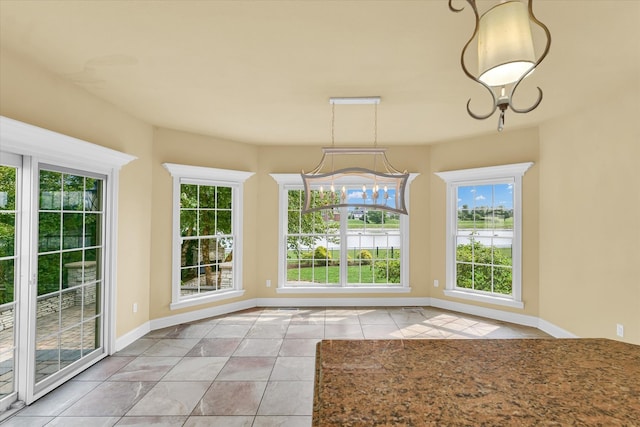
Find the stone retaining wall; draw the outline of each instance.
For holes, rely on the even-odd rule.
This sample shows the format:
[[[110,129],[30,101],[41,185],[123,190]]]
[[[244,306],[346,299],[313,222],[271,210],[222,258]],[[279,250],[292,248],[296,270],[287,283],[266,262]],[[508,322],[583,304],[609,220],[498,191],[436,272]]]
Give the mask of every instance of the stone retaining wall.
[[[50,297],[39,299],[37,303],[37,309],[36,318],[40,318],[46,315],[52,314],[68,308],[82,304],[82,293],[85,289],[84,304],[93,304],[96,300],[96,285],[77,289],[73,291],[65,292],[61,293],[62,301],[60,301],[60,295],[57,294]],[[96,281],[96,261],[84,261],[65,264],[67,275],[67,282],[69,287],[74,287],[83,283],[82,271],[84,265],[84,283]],[[14,309],[11,308],[0,312],[0,331],[14,327]]]

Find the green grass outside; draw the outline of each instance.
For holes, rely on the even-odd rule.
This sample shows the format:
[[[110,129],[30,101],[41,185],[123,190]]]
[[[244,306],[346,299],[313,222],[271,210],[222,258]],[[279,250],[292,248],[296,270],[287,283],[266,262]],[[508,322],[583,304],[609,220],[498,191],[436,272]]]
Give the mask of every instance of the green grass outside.
[[[317,283],[339,283],[339,278],[340,270],[339,266],[332,266],[328,267],[308,267],[297,269],[289,269],[287,275],[288,281],[319,282]],[[368,265],[361,266],[350,266],[347,271],[348,279],[348,283],[373,283],[374,276],[372,267]],[[325,281],[327,273],[329,278]]]
[[[400,258],[400,250],[396,248],[392,251],[391,249],[381,248],[378,249],[377,254],[375,248],[371,248],[362,250],[367,250],[372,254],[373,260],[398,259]],[[352,249],[348,251],[348,256],[350,260],[357,260],[358,253],[360,252],[360,248],[355,250]],[[331,260],[340,260],[340,250],[329,250]],[[297,258],[297,252],[293,250],[289,250],[287,254],[288,259],[292,260]],[[314,251],[307,251],[301,252],[301,256],[304,253],[310,254]]]
[[[474,220],[462,220],[458,219],[457,225],[458,229],[513,229],[513,219],[512,217],[505,219],[497,217],[490,217],[485,219],[473,221]]]
[[[363,228],[372,229],[379,229],[383,228],[392,229],[399,229],[400,225],[400,221],[397,219],[389,219],[385,221],[385,224],[372,224],[374,223],[365,224],[362,220],[350,219],[347,221],[349,229],[365,229]]]

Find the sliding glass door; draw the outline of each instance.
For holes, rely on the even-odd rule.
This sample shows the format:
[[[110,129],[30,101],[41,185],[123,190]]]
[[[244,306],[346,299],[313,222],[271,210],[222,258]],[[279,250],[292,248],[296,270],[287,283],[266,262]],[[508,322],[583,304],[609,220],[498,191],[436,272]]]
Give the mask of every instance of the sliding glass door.
[[[31,158],[0,152],[0,415],[16,400],[31,402],[105,355],[105,282],[104,259],[106,246],[105,229],[107,212],[105,199],[107,179],[102,175],[43,164],[36,166]]]
[[[96,353],[102,353],[103,297],[103,255],[104,204],[103,197],[104,177],[90,175],[47,166],[39,169],[37,240],[37,296],[33,308],[35,319],[35,383],[37,391],[59,372],[71,365],[82,365],[82,361]]]
[[[114,258],[117,245],[117,191],[120,168],[133,160],[134,156],[5,117],[0,116],[0,417],[16,401],[30,404],[114,350],[115,346],[115,320],[113,316],[115,293],[113,279],[116,275]]]

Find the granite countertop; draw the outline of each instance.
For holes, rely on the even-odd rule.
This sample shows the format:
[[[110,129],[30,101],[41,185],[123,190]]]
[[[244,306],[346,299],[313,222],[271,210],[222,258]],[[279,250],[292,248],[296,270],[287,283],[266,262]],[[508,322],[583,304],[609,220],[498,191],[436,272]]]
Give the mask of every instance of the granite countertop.
[[[313,419],[313,426],[465,426],[554,425],[640,426],[640,346],[604,339],[515,339],[505,340],[323,340],[317,345]]]

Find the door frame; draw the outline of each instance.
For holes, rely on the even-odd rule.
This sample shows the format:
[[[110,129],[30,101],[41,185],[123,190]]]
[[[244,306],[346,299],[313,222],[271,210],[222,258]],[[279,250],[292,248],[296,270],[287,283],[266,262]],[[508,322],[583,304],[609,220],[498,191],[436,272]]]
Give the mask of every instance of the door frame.
[[[16,297],[17,305],[35,304],[37,291],[37,213],[38,199],[37,188],[39,165],[44,164],[104,175],[104,249],[103,286],[104,290],[103,313],[103,353],[89,360],[93,363],[115,352],[116,328],[116,309],[117,226],[119,173],[121,167],[136,159],[134,156],[12,119],[0,115],[0,140],[3,152],[22,156],[21,192],[20,216],[19,268],[20,276],[16,284],[18,291]],[[28,405],[76,375],[76,370],[62,373],[53,381],[35,391],[34,377],[35,359],[35,315],[31,310],[17,309],[16,341],[16,368],[14,382],[17,400],[22,400]]]

